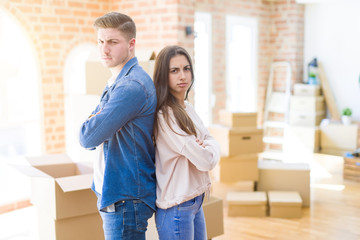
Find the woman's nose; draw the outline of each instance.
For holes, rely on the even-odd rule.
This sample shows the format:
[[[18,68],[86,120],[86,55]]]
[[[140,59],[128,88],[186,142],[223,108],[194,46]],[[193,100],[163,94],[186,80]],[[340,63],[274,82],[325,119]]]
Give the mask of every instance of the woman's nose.
[[[186,75],[185,77],[185,72],[182,70],[180,70],[180,79],[185,79]]]

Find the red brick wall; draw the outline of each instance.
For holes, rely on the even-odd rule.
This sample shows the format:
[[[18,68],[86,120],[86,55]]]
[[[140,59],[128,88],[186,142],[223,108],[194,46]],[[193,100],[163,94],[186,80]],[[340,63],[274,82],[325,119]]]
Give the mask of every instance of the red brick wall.
[[[191,0],[69,0],[65,1],[55,0],[4,0],[0,2],[0,6],[13,15],[21,24],[30,38],[34,47],[39,66],[42,101],[45,150],[49,153],[65,152],[65,133],[63,75],[65,59],[71,50],[80,44],[96,41],[92,25],[95,18],[109,11],[119,11],[130,15],[136,23],[138,31],[137,44],[137,49],[151,49],[157,52],[166,45],[177,44],[186,47],[193,55],[193,36],[186,37],[185,32],[185,26],[193,26],[195,11],[203,11],[212,13],[213,30],[213,90],[217,99],[213,113],[216,122],[218,118],[217,114],[220,109],[225,108],[225,39],[225,18],[226,14],[257,17],[259,24],[258,92],[259,100],[259,114],[261,120],[262,114],[266,84],[268,76],[270,63],[274,60],[287,60],[291,62],[293,67],[293,81],[301,81],[302,73],[303,49],[303,18],[304,10],[303,6],[295,4],[295,0],[287,0],[272,2],[256,0],[199,0],[195,1]]]
[[[303,48],[303,33],[304,9],[303,5],[296,4],[294,0],[280,0],[272,2],[270,1],[245,0],[241,1],[233,0],[224,0],[220,2],[215,0],[198,0],[195,4],[195,11],[207,12],[212,14],[213,27],[213,91],[216,96],[216,102],[213,110],[214,122],[218,121],[218,111],[226,107],[226,61],[225,63],[226,55],[226,19],[226,15],[235,15],[245,17],[252,17],[258,19],[258,32],[259,36],[258,49],[258,122],[262,122],[265,97],[270,65],[272,61],[290,61],[293,68],[293,81],[299,81],[302,74]]]
[[[89,42],[94,42],[94,32],[92,25],[94,18],[101,15],[109,9],[108,1],[91,0],[85,1],[81,0],[69,0],[65,1],[51,0],[44,1],[42,0],[6,0],[1,3],[4,9],[14,16],[20,23],[31,40],[34,47],[39,65],[41,91],[42,97],[42,113],[45,149],[46,153],[56,153],[65,151],[65,131],[64,108],[63,74],[65,59],[70,51],[79,44]]]
[[[194,26],[194,1],[190,0],[134,0],[125,0],[119,1],[113,0],[112,9],[129,15],[133,18],[137,26],[137,44],[136,49],[147,49],[154,50],[157,54],[165,45],[180,45],[186,48],[190,51],[193,51],[194,44],[193,37],[186,37],[185,32],[185,26]]]
[[[290,61],[292,68],[292,85],[296,82],[302,82],[303,78],[303,67],[304,33],[304,5],[296,4],[294,0],[290,1],[284,0],[280,0],[270,6],[271,12],[270,16],[272,24],[271,40],[273,47],[273,61]]]

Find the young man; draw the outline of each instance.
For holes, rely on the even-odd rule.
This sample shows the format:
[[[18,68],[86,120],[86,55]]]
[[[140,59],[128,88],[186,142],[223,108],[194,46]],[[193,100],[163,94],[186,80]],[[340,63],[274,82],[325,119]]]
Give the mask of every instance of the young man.
[[[112,76],[104,90],[99,104],[86,121],[81,125],[80,142],[83,147],[89,149],[100,148],[100,158],[94,163],[94,180],[92,188],[98,197],[98,208],[102,217],[105,236],[106,240],[135,239],[145,239],[145,233],[147,226],[147,222],[154,212],[155,208],[156,190],[154,155],[154,148],[152,138],[153,124],[156,105],[156,95],[154,85],[150,77],[139,65],[135,56],[136,30],[135,22],[128,16],[114,11],[96,19],[94,26],[97,31],[98,45],[102,63],[111,70]]]

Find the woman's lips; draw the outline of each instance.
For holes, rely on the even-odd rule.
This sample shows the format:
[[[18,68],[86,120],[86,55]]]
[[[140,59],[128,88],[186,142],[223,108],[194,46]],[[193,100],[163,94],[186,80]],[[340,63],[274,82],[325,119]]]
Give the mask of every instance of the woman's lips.
[[[187,85],[187,83],[181,83],[177,85],[180,87],[186,87]]]

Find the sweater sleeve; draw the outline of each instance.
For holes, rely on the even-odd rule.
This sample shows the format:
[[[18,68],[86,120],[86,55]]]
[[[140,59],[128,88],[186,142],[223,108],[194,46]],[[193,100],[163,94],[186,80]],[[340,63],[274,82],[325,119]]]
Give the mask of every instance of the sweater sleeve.
[[[199,145],[196,141],[196,137],[193,135],[189,135],[182,130],[176,123],[173,117],[173,113],[170,113],[170,119],[171,129],[167,124],[163,116],[160,112],[158,115],[159,125],[159,133],[164,141],[163,142],[167,145],[163,146],[169,148],[176,154],[181,155],[188,159],[198,170],[203,171],[208,171],[214,168],[217,163],[219,159],[219,146],[217,142],[210,136],[205,139],[199,139],[204,141],[204,147]],[[158,150],[161,151],[161,148]]]

